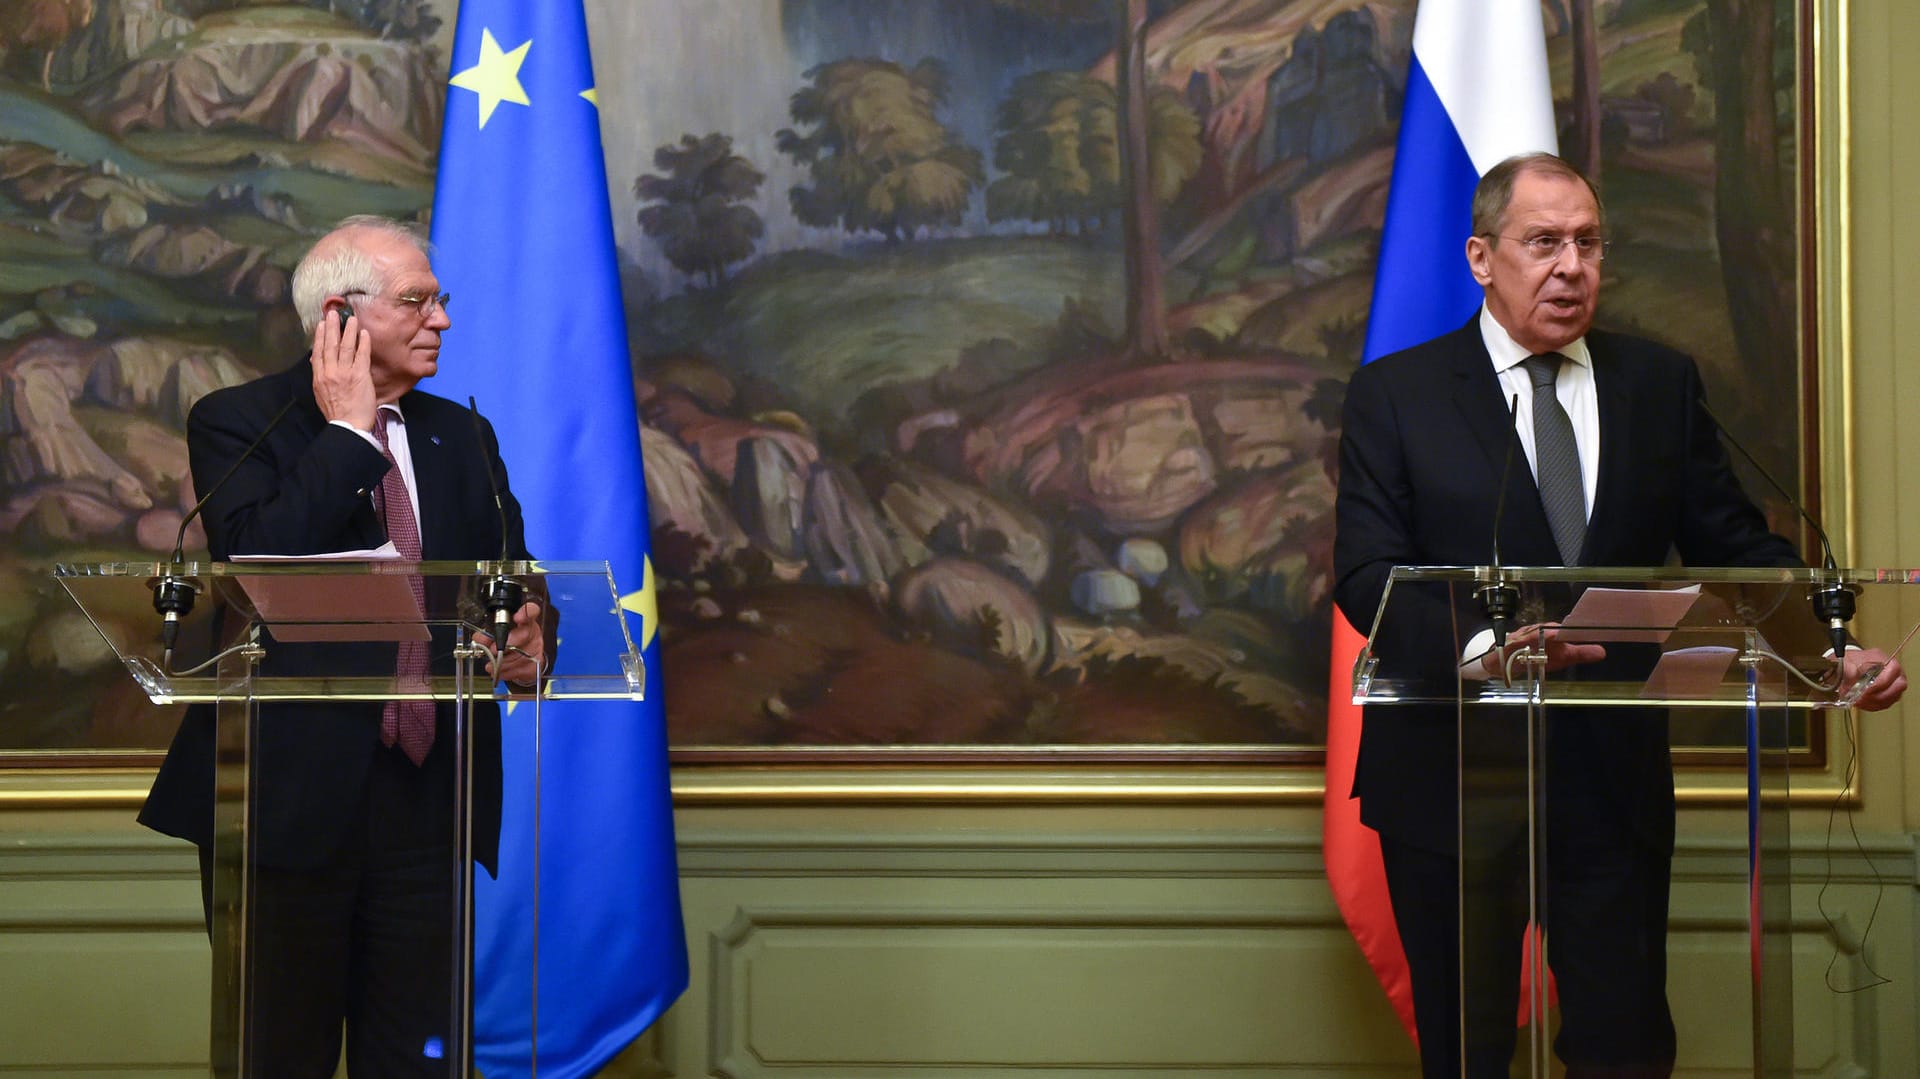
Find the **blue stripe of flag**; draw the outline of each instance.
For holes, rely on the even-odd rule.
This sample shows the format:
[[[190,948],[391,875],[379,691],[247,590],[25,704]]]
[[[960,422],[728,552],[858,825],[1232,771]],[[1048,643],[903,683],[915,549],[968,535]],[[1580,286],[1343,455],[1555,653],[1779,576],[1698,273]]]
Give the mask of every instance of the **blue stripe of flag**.
[[[1411,62],[1362,362],[1368,362],[1459,328],[1482,302],[1483,292],[1470,274],[1464,252],[1471,229],[1471,199],[1479,177],[1458,132],[1416,55]]]

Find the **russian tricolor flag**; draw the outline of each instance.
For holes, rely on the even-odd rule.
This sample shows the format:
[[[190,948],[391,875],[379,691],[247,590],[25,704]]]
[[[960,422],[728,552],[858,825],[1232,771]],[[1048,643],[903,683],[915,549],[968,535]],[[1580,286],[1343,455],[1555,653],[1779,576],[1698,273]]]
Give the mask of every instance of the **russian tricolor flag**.
[[[1465,257],[1474,188],[1484,171],[1513,154],[1558,150],[1541,9],[1538,0],[1422,0],[1417,12],[1410,66],[1363,358],[1364,363],[1459,328],[1482,303],[1482,291],[1470,275]],[[1350,794],[1360,735],[1361,709],[1351,703],[1351,669],[1363,639],[1336,611],[1330,685],[1323,847],[1330,886],[1343,916],[1411,1036],[1414,1030],[1411,990],[1402,948],[1389,904],[1377,835],[1363,825]]]

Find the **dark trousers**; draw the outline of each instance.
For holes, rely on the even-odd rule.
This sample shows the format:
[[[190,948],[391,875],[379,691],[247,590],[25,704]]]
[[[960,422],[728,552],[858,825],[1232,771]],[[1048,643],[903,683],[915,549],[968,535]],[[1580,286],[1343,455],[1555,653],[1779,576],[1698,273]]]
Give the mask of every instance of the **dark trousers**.
[[[343,1029],[349,1075],[370,1077],[447,1076],[451,1001],[453,870],[450,788],[436,780],[438,743],[423,770],[395,749],[378,752],[350,841],[317,866],[292,869],[264,865],[255,870],[254,929],[249,961],[251,1032],[248,1075],[329,1079],[340,1061]],[[209,850],[200,848],[203,895],[211,918],[211,862]]]
[[[1553,1047],[1572,1079],[1663,1079],[1674,1070],[1675,1034],[1666,995],[1665,937],[1671,856],[1640,841],[1613,811],[1573,796],[1547,815],[1547,851],[1541,902],[1547,956],[1558,990],[1561,1023]],[[1409,964],[1425,1079],[1506,1079],[1515,1047],[1528,877],[1525,844],[1516,838],[1492,848],[1473,843],[1465,860],[1380,837],[1392,906]],[[1460,915],[1463,891],[1470,917],[1463,925]]]

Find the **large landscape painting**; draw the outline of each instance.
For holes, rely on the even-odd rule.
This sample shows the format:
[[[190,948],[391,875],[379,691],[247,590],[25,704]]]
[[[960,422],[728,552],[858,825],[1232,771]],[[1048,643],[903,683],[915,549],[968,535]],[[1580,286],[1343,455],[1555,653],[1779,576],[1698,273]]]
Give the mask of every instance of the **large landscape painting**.
[[[1334,449],[1345,382],[1359,360],[1412,34],[1412,0],[608,0],[589,4],[652,512],[670,736],[686,761],[793,751],[1083,748],[1154,755],[1202,747],[1268,757],[1315,754],[1326,731]],[[182,431],[187,408],[209,390],[289,365],[304,349],[286,294],[292,262],[335,219],[362,211],[423,219],[430,203],[453,5],[435,0],[11,0],[0,21],[0,745],[21,765],[163,747],[178,716],[148,704],[47,573],[53,562],[162,557],[193,500]],[[1805,473],[1800,431],[1761,402],[1799,401],[1796,7],[1783,0],[1545,0],[1564,153],[1599,177],[1610,210],[1602,321],[1693,352],[1723,418],[1790,485]],[[103,627],[127,648],[153,637],[152,612],[132,604]],[[566,483],[589,496],[593,478],[515,475],[515,484]],[[527,357],[542,377],[566,378],[567,356]]]

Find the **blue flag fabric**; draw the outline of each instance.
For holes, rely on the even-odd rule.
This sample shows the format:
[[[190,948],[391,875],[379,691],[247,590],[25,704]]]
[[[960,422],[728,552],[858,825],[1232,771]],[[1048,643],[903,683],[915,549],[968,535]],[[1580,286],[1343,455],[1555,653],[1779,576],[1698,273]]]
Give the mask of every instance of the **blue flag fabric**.
[[[1558,152],[1542,19],[1537,0],[1422,0],[1417,10],[1413,48],[1375,280],[1363,363],[1459,328],[1482,302],[1482,293],[1468,270],[1464,246],[1471,232],[1471,197],[1481,175],[1506,157],[1533,151]]]
[[[1416,53],[1411,60],[1362,362],[1367,362],[1426,341],[1459,327],[1482,301],[1482,291],[1469,272],[1464,251],[1471,228],[1471,197],[1480,177]]]
[[[537,1043],[539,1076],[559,1078],[590,1075],[635,1038],[685,990],[689,974],[679,898],[647,538],[649,528],[638,425],[586,24],[578,0],[463,0],[456,26],[432,223],[436,273],[455,301],[432,391],[459,401],[471,393],[496,428],[527,523],[528,548],[543,560],[608,560],[648,670],[645,703],[548,704],[540,737],[530,707],[517,707],[503,721],[505,792],[499,880],[476,880],[476,1064],[492,1079],[528,1074]]]

